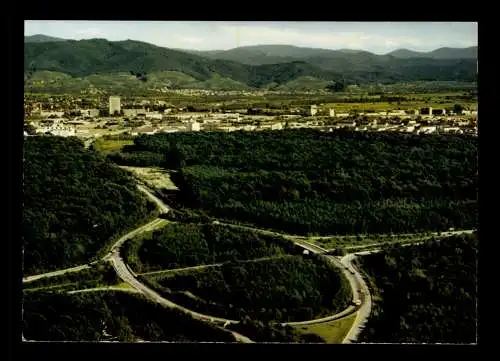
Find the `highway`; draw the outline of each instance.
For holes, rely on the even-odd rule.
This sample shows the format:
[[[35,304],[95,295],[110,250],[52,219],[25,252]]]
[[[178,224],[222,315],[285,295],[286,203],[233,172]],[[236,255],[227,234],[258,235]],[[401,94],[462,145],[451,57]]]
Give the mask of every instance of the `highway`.
[[[67,292],[69,294],[81,293],[88,292],[109,291],[112,290],[116,291],[127,292],[136,293],[140,292],[135,289],[116,287],[111,286],[107,287],[103,287],[89,288],[71,291]]]
[[[247,229],[270,235],[283,237],[289,239],[297,245],[313,253],[323,255],[329,261],[342,270],[351,287],[353,295],[353,304],[337,314],[313,320],[295,322],[281,323],[283,325],[309,325],[344,318],[356,312],[356,319],[342,343],[350,343],[356,341],[371,312],[372,302],[369,289],[361,274],[352,263],[355,257],[379,252],[379,249],[361,252],[350,253],[341,258],[327,255],[328,250],[308,241],[304,237],[284,234],[251,227],[219,222],[221,224],[237,228]],[[164,225],[167,221],[160,219],[156,219],[140,227],[123,236],[114,243],[109,252],[102,260],[111,262],[118,276],[134,289],[127,289],[112,287],[107,287],[72,291],[68,293],[88,292],[113,289],[129,292],[139,292],[165,307],[178,309],[192,316],[193,318],[218,325],[222,325],[222,329],[229,324],[236,324],[240,321],[216,317],[195,312],[164,298],[156,292],[140,282],[133,271],[126,265],[120,255],[120,248],[125,242],[141,233],[153,230]],[[51,277],[63,274],[67,272],[76,272],[89,267],[89,264],[38,275],[29,276],[23,279],[23,283],[30,282],[45,277]],[[143,185],[137,184],[138,189],[156,204],[162,213],[168,213],[169,207],[165,204]],[[199,269],[221,265],[222,263],[203,265],[171,270],[149,272],[144,274],[176,272]],[[232,333],[238,342],[253,343],[250,339],[233,331],[225,330]],[[453,231],[443,232],[438,236],[445,237],[457,234],[472,233],[473,230]],[[421,239],[417,242],[402,244],[406,246],[424,243]],[[314,238],[329,238],[326,236]],[[439,235],[437,232],[430,235]],[[265,259],[274,257],[263,257]],[[356,304],[359,300],[360,304]]]
[[[206,264],[195,266],[186,267],[171,269],[154,271],[141,273],[138,275],[150,275],[161,274],[178,273],[182,272],[200,270],[208,268],[221,266],[224,265],[224,262],[219,262],[221,263]],[[257,262],[286,257],[288,255],[282,256],[271,256],[258,258],[249,260],[239,261],[240,263],[244,263]]]
[[[55,271],[36,275],[28,276],[24,278],[23,279],[23,283],[27,283],[43,278],[48,277],[52,277],[61,275],[65,273],[72,272],[77,272],[91,267],[90,265],[86,264],[87,265],[82,265],[70,268]],[[94,264],[98,261],[95,261],[90,264]]]
[[[156,204],[163,214],[164,213],[168,213],[169,211],[169,207],[166,205],[158,198],[148,190],[145,186],[138,184],[137,186],[140,191],[141,191]]]
[[[120,247],[125,241],[139,233],[137,229],[120,238],[112,247],[111,252],[104,258],[110,261],[119,277],[125,282],[148,298],[160,304],[165,307],[177,309],[185,313],[190,315],[194,318],[202,321],[225,325],[230,324],[237,324],[239,321],[215,317],[195,312],[168,300],[164,298],[156,292],[137,280],[135,276],[120,256]],[[154,201],[163,212],[168,212],[169,208],[159,199],[143,186],[138,185],[139,190],[145,193],[150,199]],[[236,341],[244,343],[253,343],[250,339],[233,331],[229,331],[235,336]],[[165,220],[158,219],[143,227],[143,231],[157,227]]]

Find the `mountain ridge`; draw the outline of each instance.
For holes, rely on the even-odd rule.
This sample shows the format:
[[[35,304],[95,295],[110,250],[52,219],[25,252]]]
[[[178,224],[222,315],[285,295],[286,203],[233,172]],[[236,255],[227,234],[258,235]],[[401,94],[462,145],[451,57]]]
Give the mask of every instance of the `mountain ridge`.
[[[75,77],[87,76],[91,74],[124,72],[143,73],[162,71],[177,71],[190,76],[199,81],[205,81],[215,76],[230,79],[257,89],[272,84],[283,84],[300,77],[311,77],[326,81],[337,82],[345,79],[348,83],[357,84],[371,82],[388,83],[427,80],[462,81],[474,81],[476,74],[476,61],[472,59],[435,59],[421,58],[401,59],[388,55],[377,55],[366,51],[353,52],[323,50],[300,57],[303,48],[283,45],[278,48],[286,50],[283,57],[256,55],[254,60],[257,64],[248,64],[229,59],[214,59],[209,57],[162,47],[134,40],[110,41],[102,39],[39,42],[25,42],[24,47],[25,71],[33,63],[36,69],[65,73]],[[260,52],[264,49],[276,51],[277,47],[256,47]],[[267,62],[259,62],[259,57],[269,57]],[[244,54],[248,49],[239,50]]]

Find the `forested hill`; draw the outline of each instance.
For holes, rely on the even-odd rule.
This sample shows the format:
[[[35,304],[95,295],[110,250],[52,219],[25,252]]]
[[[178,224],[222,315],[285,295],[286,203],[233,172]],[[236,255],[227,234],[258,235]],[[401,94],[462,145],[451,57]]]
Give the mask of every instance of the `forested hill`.
[[[446,59],[472,59],[476,60],[477,56],[478,46],[472,46],[474,47],[460,48],[453,48],[445,47],[434,50],[430,52],[418,52],[406,49],[398,49],[391,52],[386,55],[391,55],[397,58],[423,58]]]
[[[313,58],[336,59],[348,59],[356,62],[356,59],[362,59],[370,56],[374,61],[379,61],[390,60],[392,57],[397,58],[419,58],[442,59],[477,59],[477,46],[465,48],[441,48],[428,52],[419,52],[406,49],[398,49],[383,55],[377,55],[368,51],[348,49],[342,49],[338,50],[315,48],[301,47],[289,45],[254,45],[239,47],[227,50],[198,51],[177,49],[213,59],[231,60],[247,64],[257,65],[287,62],[301,60],[308,61]]]
[[[303,59],[292,58],[272,64],[245,64],[231,60],[211,59],[207,57],[157,46],[150,44],[131,40],[111,42],[104,39],[91,39],[91,40],[44,42],[39,43],[25,42],[24,47],[25,69],[47,70],[65,73],[75,77],[83,77],[91,74],[104,73],[130,72],[139,73],[159,71],[178,71],[199,80],[205,80],[218,76],[231,79],[253,87],[262,87],[272,84],[282,84],[300,77],[308,76],[327,81],[338,81],[344,78],[346,82],[360,84],[370,82],[388,83],[424,80],[472,81],[476,78],[476,59],[399,59],[389,56],[381,56],[365,52],[336,52],[334,57],[328,54],[313,56]]]
[[[85,150],[81,141],[75,138],[47,137],[28,137],[24,142],[23,187],[23,213],[22,222],[24,253],[24,274],[29,275],[85,263],[116,236],[141,223],[154,211],[155,206],[142,197],[136,188],[134,180],[124,171],[110,164],[95,153]]]

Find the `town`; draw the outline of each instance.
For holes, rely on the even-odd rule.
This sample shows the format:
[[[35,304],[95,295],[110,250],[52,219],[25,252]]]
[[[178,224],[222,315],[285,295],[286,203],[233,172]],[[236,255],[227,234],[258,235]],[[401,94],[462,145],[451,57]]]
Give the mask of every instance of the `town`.
[[[259,109],[241,109],[236,112],[217,109],[207,112],[193,112],[188,108],[166,107],[166,101],[159,100],[122,103],[120,96],[110,96],[107,111],[102,111],[101,104],[94,104],[94,108],[84,106],[92,102],[77,98],[72,108],[68,110],[68,105],[55,102],[25,102],[25,123],[29,125],[29,129],[24,131],[26,136],[33,135],[50,134],[60,136],[75,136],[87,139],[94,139],[103,135],[115,135],[123,133],[127,135],[154,134],[158,132],[209,131],[251,131],[274,130],[297,128],[311,128],[330,132],[336,129],[350,129],[356,131],[386,131],[422,134],[428,133],[477,135],[477,125],[478,111],[461,109],[435,109],[431,107],[409,110],[387,110],[376,112],[338,112],[321,104],[300,109],[294,108],[284,112],[280,115],[261,115]]]

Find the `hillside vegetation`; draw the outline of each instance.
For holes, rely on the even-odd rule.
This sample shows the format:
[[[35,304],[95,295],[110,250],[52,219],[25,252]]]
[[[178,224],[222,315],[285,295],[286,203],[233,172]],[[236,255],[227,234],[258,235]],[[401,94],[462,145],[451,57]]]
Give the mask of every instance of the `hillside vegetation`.
[[[155,46],[150,44],[131,40],[111,42],[103,39],[77,40],[47,42],[28,42],[24,44],[24,61],[26,70],[34,66],[38,70],[45,70],[65,73],[75,77],[83,77],[94,74],[125,72],[134,73],[146,73],[166,71],[173,71],[183,73],[201,82],[218,77],[227,80],[216,84],[221,87],[245,86],[258,88],[273,84],[282,85],[300,77],[312,77],[327,81],[340,81],[344,79],[350,83],[365,83],[369,82],[390,83],[405,81],[433,80],[442,81],[475,81],[477,66],[475,59],[433,59],[423,58],[399,59],[389,56],[380,56],[365,52],[327,52],[321,55],[289,59],[285,62],[275,62],[250,65],[228,59],[214,59],[194,54]]]
[[[161,269],[171,269],[201,265],[282,255],[296,251],[292,242],[278,237],[266,236],[257,233],[235,229],[223,226],[211,225],[183,224],[170,224],[169,226],[153,232],[151,236],[141,240],[127,243],[128,247],[125,252],[128,264],[137,272],[146,272]]]
[[[424,245],[402,247],[394,246],[383,252],[361,257],[359,265],[370,277],[375,288],[377,299],[372,313],[365,328],[360,337],[360,342],[419,343],[477,343],[477,253],[478,242],[476,234],[449,237],[440,241],[429,242]]]
[[[44,292],[26,293],[23,297],[23,324],[22,329],[24,337],[29,340],[42,341],[102,341],[109,340],[130,342],[139,340],[152,341],[197,342],[203,341],[222,342],[235,342],[233,336],[227,332],[205,323],[193,319],[188,315],[176,310],[166,309],[156,303],[152,303],[142,296],[128,294],[117,292],[104,291],[70,295],[59,293]]]
[[[465,48],[441,48],[428,52],[418,52],[405,49],[398,49],[383,55],[377,55],[367,51],[346,49],[337,50],[314,48],[301,47],[289,45],[254,45],[252,46],[244,46],[228,50],[208,51],[179,50],[214,59],[230,60],[253,65],[270,64],[288,62],[297,60],[324,59],[355,59],[359,58],[388,60],[391,56],[397,58],[419,58],[442,59],[477,59],[477,46]]]
[[[85,150],[81,141],[75,138],[49,137],[29,137],[24,140],[23,182],[23,204],[22,227],[24,251],[24,275],[34,274],[86,263],[114,238],[146,221],[155,210],[155,206],[147,201],[139,192],[133,179],[124,171],[109,163],[98,154]]]
[[[451,227],[469,229],[475,226],[477,210],[477,138],[472,136],[414,135],[395,133],[366,133],[343,131],[328,133],[312,130],[286,130],[278,132],[199,133],[161,134],[135,137],[133,146],[120,156],[110,155],[110,159],[125,164],[157,165],[163,161],[167,168],[180,169],[171,178],[180,190],[178,202],[185,206],[214,217],[243,222],[296,234],[317,233],[330,234],[383,233],[404,233],[445,230]]]
[[[349,284],[338,269],[321,259],[311,258],[305,259],[300,256],[284,256],[277,259],[236,262],[183,274],[167,274],[159,276],[142,276],[154,287],[162,292],[168,292],[168,298],[189,308],[207,314],[235,319],[241,319],[247,316],[254,319],[264,320],[293,321],[308,320],[312,318],[336,313],[341,311],[347,307],[352,297]]]

